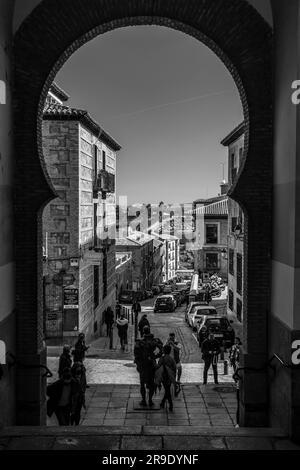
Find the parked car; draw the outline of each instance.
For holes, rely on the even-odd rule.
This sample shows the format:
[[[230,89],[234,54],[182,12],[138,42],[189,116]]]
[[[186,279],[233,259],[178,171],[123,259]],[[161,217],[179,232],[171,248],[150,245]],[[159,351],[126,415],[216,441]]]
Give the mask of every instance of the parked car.
[[[207,305],[202,305],[196,307],[194,312],[189,316],[189,326],[193,328],[194,331],[198,330],[197,329],[197,321],[201,320],[204,315],[207,316],[215,316],[219,315],[215,307]]]
[[[119,297],[119,302],[125,304],[131,304],[133,303],[135,299],[140,302],[140,301],[144,300],[144,293],[141,291],[135,291],[128,290],[121,292],[121,293]]]
[[[154,313],[156,313],[160,311],[174,312],[176,307],[175,298],[171,295],[162,295],[158,297],[157,297],[154,304]]]
[[[235,334],[234,330],[231,325],[231,321],[229,321],[227,317],[221,316],[211,316],[203,315],[197,326],[197,338],[200,348],[202,345],[203,341],[207,338],[210,331],[213,331],[216,340],[222,345],[226,348],[230,348],[234,343],[235,338]]]
[[[190,315],[193,314],[198,306],[207,305],[207,302],[197,301],[196,301],[189,303],[189,304],[185,312],[185,320],[188,324],[189,323],[189,319],[188,321]]]

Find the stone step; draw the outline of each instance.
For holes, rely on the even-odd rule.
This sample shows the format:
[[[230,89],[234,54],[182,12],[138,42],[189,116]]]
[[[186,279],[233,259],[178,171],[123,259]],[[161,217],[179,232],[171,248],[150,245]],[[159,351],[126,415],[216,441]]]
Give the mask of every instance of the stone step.
[[[0,438],[12,437],[47,436],[65,436],[106,435],[144,435],[148,436],[155,435],[182,435],[187,436],[228,437],[263,437],[282,438],[286,437],[286,433],[278,428],[245,428],[247,427],[234,428],[231,426],[216,426],[212,427],[202,426],[162,426],[140,425],[134,425],[130,426],[96,426],[62,427],[53,426],[49,427],[45,426],[21,426],[5,427],[0,429]]]

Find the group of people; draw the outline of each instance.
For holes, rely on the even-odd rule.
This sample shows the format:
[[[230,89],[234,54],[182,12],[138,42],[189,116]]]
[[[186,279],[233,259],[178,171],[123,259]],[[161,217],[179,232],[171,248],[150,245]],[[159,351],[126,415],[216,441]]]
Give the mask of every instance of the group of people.
[[[146,315],[143,315],[138,325],[141,338],[136,341],[134,349],[134,359],[140,378],[140,391],[142,399],[140,403],[141,406],[147,406],[147,390],[148,392],[148,404],[151,408],[154,405],[153,398],[154,393],[163,386],[164,390],[164,395],[160,404],[161,409],[165,407],[165,403],[169,402],[169,410],[173,411],[173,406],[171,388],[173,384],[176,397],[180,391],[180,379],[182,371],[182,367],[180,361],[182,347],[180,343],[176,341],[174,333],[170,333],[169,337],[164,346],[160,338],[155,338],[150,329],[150,325]]]
[[[86,380],[86,371],[84,363],[85,354],[89,347],[85,342],[85,335],[80,333],[72,353],[70,345],[65,345],[59,360],[58,375],[59,379],[47,386],[47,396],[49,397],[47,403],[47,413],[50,418],[54,413],[57,418],[59,425],[63,426],[72,425],[78,425],[80,421],[82,407],[85,407],[85,393],[88,386]]]

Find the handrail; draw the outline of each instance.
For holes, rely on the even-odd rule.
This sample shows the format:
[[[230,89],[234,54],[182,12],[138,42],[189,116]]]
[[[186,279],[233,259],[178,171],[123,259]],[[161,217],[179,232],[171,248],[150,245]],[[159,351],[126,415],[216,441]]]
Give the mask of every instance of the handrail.
[[[275,353],[274,353],[265,365],[259,368],[249,367],[243,367],[239,368],[234,372],[233,377],[235,381],[237,377],[238,379],[242,380],[242,378],[239,374],[238,372],[243,370],[254,371],[258,372],[266,370],[269,368],[275,370],[275,366],[272,365],[273,360],[275,359],[284,367],[289,369],[293,369],[297,367],[292,364],[289,364],[284,361],[280,356]]]
[[[13,361],[13,362],[8,364],[9,368],[14,366],[16,365],[23,368],[36,368],[45,369],[45,373],[42,375],[43,379],[45,377],[49,378],[53,376],[52,372],[50,370],[46,365],[40,364],[25,364],[18,360],[14,354],[8,351],[5,355],[10,356]]]

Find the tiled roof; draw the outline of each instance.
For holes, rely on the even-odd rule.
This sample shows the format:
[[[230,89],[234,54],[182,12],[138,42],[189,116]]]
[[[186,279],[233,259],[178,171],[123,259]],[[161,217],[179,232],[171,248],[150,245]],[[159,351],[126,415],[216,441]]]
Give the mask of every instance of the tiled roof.
[[[49,90],[51,92],[56,96],[63,102],[68,101],[69,97],[69,96],[62,88],[57,85],[57,83],[53,82],[50,87]]]
[[[96,135],[106,144],[114,150],[117,151],[121,149],[120,144],[116,141],[107,133],[103,130],[95,120],[91,117],[87,111],[67,106],[54,103],[50,103],[45,106],[43,117],[44,120],[76,120],[80,122],[88,128],[92,132]]]

